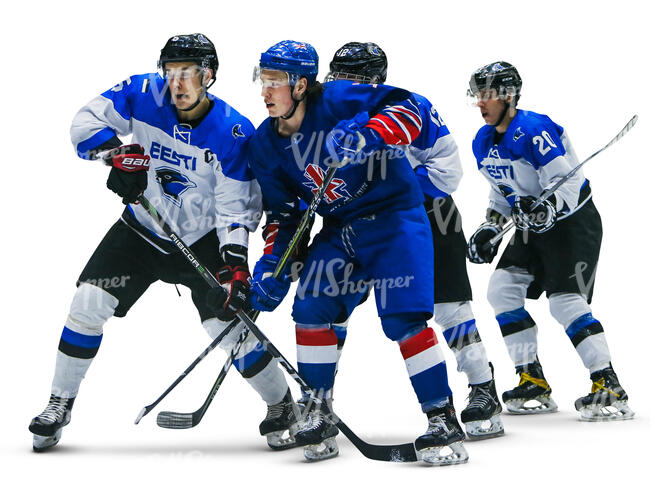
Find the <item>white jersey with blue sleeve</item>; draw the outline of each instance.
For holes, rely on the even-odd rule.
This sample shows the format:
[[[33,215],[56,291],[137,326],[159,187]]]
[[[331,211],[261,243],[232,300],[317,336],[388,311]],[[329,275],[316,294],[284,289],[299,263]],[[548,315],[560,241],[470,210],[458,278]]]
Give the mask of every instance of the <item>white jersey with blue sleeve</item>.
[[[131,143],[140,144],[151,158],[148,173],[148,185],[144,195],[181,238],[190,245],[216,227],[221,247],[227,244],[248,245],[248,233],[255,231],[261,216],[261,194],[259,186],[250,171],[245,149],[249,137],[255,131],[250,121],[217,97],[207,94],[212,106],[203,119],[191,125],[178,121],[176,110],[170,100],[165,81],[156,73],[133,76],[92,100],[77,113],[71,126],[71,138],[78,155],[86,159],[94,159],[99,151],[120,145],[119,136],[132,135]],[[160,246],[161,241],[169,242],[163,231],[140,205],[130,204],[123,215],[123,220],[150,243],[165,253],[165,246]]]
[[[413,94],[422,118],[422,129],[417,138],[408,146],[404,149],[411,165],[415,170],[423,193],[434,198],[447,197],[457,189],[463,172],[457,146],[446,125],[429,100],[419,94]]]
[[[479,130],[473,142],[473,150],[480,171],[491,184],[489,208],[509,217],[516,197],[529,195],[538,198],[543,191],[551,187],[580,163],[564,129],[547,116],[530,111],[519,110],[499,141],[495,143],[495,126],[485,125]],[[590,187],[581,169],[555,191],[558,219],[566,218],[580,208],[591,196]]]

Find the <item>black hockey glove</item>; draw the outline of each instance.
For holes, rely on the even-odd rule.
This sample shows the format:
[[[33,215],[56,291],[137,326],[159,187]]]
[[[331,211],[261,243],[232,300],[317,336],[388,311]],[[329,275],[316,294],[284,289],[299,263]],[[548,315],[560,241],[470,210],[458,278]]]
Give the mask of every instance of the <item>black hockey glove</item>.
[[[250,288],[250,274],[247,263],[247,250],[244,246],[232,244],[227,244],[221,250],[223,259],[226,264],[217,271],[216,278],[222,286],[209,289],[207,296],[207,304],[209,309],[215,313],[220,320],[231,320],[235,315],[239,311],[246,305],[248,298],[248,292]]]
[[[513,220],[517,228],[524,231],[529,230],[536,233],[543,233],[552,228],[557,220],[556,203],[555,195],[551,195],[547,200],[541,203],[533,209],[536,198],[532,196],[517,197],[513,206],[512,215]]]
[[[137,203],[137,197],[143,193],[147,186],[147,171],[149,167],[150,156],[144,154],[144,148],[138,144],[131,144],[118,147],[108,152],[104,157],[104,161],[112,167],[107,182],[107,187],[121,197],[124,204]]]
[[[502,229],[502,224],[506,218],[492,209],[488,209],[487,216],[487,221],[481,224],[469,240],[467,248],[467,257],[473,263],[479,264],[492,262],[498,251],[501,239],[493,245],[489,245],[489,241],[497,235]]]

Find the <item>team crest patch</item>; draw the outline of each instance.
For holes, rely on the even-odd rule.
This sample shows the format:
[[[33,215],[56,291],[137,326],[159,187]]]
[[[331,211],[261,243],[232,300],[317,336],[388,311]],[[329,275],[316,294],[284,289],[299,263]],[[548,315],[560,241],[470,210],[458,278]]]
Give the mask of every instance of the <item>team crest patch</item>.
[[[156,170],[156,179],[161,186],[165,197],[178,207],[182,207],[182,202],[181,195],[190,188],[195,188],[197,185],[186,176],[175,169],[164,167]]]
[[[521,137],[525,135],[521,129],[521,127],[518,127],[515,131],[513,137],[513,141],[515,141],[515,142]]]
[[[239,137],[245,137],[245,135],[242,130],[241,128],[241,124],[235,124],[232,128],[232,135],[235,139]]]
[[[350,198],[350,194],[345,188],[346,185],[345,181],[339,178],[333,178],[329,184],[324,194],[325,201],[329,204],[342,198],[346,201]],[[322,168],[314,164],[309,164],[305,170],[304,175],[307,181],[302,183],[311,189],[312,193],[316,194],[323,182],[325,173]]]
[[[173,135],[175,140],[186,143],[186,144],[190,144],[190,140],[191,132],[192,127],[188,124],[180,123],[182,124],[176,124],[173,129]]]

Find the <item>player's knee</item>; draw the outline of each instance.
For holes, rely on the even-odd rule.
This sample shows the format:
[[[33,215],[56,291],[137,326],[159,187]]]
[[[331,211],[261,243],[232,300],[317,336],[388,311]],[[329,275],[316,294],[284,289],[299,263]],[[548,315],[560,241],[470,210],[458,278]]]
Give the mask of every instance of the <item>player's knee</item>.
[[[497,315],[504,312],[518,309],[524,306],[527,285],[517,284],[509,271],[502,269],[497,269],[492,275],[488,284],[487,299]]]
[[[561,324],[566,328],[576,319],[586,314],[591,313],[591,309],[586,300],[582,295],[575,293],[557,293],[549,296],[549,306],[551,315]]]
[[[426,328],[426,313],[415,312],[417,313],[407,313],[388,315],[381,317],[382,328],[386,336],[393,341],[401,341],[418,333]]]
[[[82,283],[78,287],[72,302],[68,319],[70,325],[78,332],[83,333],[84,330],[92,335],[101,335],[104,323],[113,315],[119,302],[116,298],[104,290],[96,286],[86,283]]]
[[[208,319],[203,322],[203,326],[209,336],[213,339],[217,338],[226,328],[230,322],[228,321],[223,321],[215,317],[215,318]],[[242,329],[243,325],[240,324],[234,328],[220,341],[219,346],[225,350],[230,351],[235,343]]]
[[[470,320],[474,318],[470,302],[468,301],[464,301],[460,302],[453,302],[436,304],[434,312],[434,320],[444,330]]]

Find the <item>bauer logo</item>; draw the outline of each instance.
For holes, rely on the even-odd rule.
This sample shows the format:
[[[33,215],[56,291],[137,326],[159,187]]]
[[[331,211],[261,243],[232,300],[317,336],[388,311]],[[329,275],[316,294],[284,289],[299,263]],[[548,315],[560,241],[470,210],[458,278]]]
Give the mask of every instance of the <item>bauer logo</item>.
[[[143,169],[149,168],[149,156],[141,158],[135,158],[127,157],[123,159],[120,164],[121,168],[127,171],[137,171]]]

